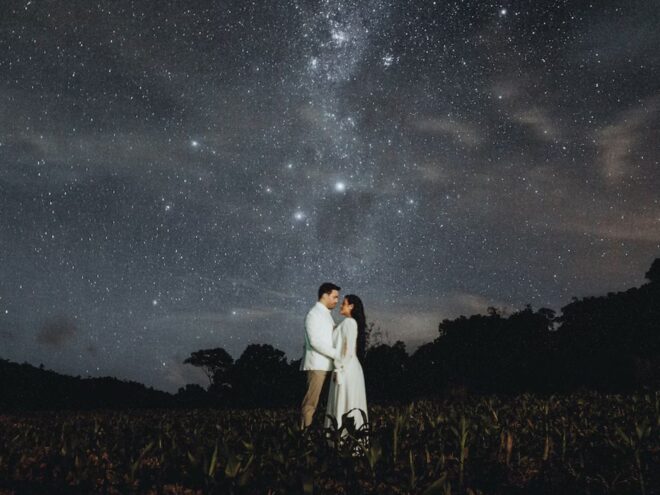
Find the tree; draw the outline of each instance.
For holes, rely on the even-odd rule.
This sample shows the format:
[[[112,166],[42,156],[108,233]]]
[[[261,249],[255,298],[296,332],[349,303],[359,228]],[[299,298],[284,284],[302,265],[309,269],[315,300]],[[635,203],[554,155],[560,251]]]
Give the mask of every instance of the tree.
[[[249,344],[237,360],[230,373],[234,403],[239,405],[248,407],[281,405],[289,403],[291,393],[298,397],[299,391],[291,388],[290,384],[299,374],[297,370],[289,366],[284,352],[266,344]]]
[[[367,337],[367,344],[366,346],[367,350],[371,347],[377,346],[383,344],[387,344],[389,345],[392,339],[389,332],[385,330],[384,332],[380,326],[376,326],[375,322],[369,322],[366,329],[365,329]]]
[[[188,384],[184,387],[180,387],[175,397],[178,403],[185,406],[199,407],[204,406],[209,404],[209,393],[201,386],[197,384]]]
[[[649,270],[644,277],[652,283],[660,283],[660,258],[656,258],[652,264]]]
[[[228,375],[228,373],[233,364],[233,358],[222,348],[216,348],[212,349],[205,349],[193,352],[190,357],[184,360],[184,364],[189,364],[201,368],[210,381],[210,385],[223,383]]]
[[[378,400],[400,400],[405,398],[407,386],[405,380],[408,358],[405,345],[401,340],[392,345],[380,344],[370,347],[366,355],[363,365],[367,389],[367,395]]]

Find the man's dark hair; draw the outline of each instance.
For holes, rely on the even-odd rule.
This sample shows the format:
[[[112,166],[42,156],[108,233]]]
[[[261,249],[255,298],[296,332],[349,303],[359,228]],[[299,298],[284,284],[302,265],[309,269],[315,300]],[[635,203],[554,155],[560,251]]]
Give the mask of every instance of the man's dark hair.
[[[327,282],[322,284],[321,285],[318,290],[318,299],[320,300],[323,294],[329,294],[334,290],[340,291],[341,289],[340,287],[332,283]]]

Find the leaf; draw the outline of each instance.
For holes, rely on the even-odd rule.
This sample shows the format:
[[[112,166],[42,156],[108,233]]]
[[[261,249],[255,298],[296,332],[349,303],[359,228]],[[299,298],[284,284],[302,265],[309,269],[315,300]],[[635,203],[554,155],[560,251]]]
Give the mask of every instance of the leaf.
[[[241,466],[241,462],[236,456],[232,454],[229,458],[227,464],[225,468],[225,475],[229,478],[235,478],[238,474]]]
[[[136,472],[138,468],[140,463],[146,454],[150,451],[154,444],[153,440],[143,449],[138,458],[131,466],[130,475],[131,479],[134,479],[135,472]]]
[[[218,445],[216,441],[214,452],[213,452],[208,472],[208,476],[213,477],[214,477],[216,469],[218,456]]]
[[[443,473],[441,477],[425,489],[422,495],[443,495],[446,493],[445,488],[445,484],[447,477],[447,473]]]
[[[307,495],[312,495],[313,493],[313,488],[314,484],[312,475],[307,474],[305,476],[304,474],[302,481],[303,489],[303,493]]]
[[[366,456],[371,469],[374,470],[375,466],[382,456],[382,447],[378,441],[374,441],[371,446],[367,449]]]
[[[330,429],[331,427],[333,431],[337,431],[338,427],[338,422],[336,418],[332,415],[330,414],[326,414],[326,418],[329,418],[331,424]]]

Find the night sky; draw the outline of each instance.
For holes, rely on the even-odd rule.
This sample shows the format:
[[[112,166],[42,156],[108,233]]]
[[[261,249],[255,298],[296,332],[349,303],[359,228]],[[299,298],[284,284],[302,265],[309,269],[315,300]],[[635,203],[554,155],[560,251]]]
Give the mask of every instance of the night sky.
[[[173,392],[186,383],[207,383],[202,372],[181,362],[198,348],[223,347],[237,358],[249,343],[269,343],[296,359],[302,354],[304,317],[321,282],[331,281],[363,298],[368,316],[391,342],[402,339],[410,351],[435,337],[441,319],[486,312],[489,305],[515,312],[528,304],[558,310],[575,296],[599,295],[640,285],[653,260],[660,255],[660,35],[659,2],[565,1],[504,2],[460,1],[164,1],[7,1],[0,3],[0,357],[82,376],[117,376]]]

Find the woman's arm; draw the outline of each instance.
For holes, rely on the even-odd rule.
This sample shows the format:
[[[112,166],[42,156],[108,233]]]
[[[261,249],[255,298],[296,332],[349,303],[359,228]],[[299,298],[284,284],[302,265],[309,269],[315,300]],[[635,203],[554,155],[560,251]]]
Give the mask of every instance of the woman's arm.
[[[340,358],[334,360],[335,368],[342,369],[354,358],[356,352],[357,330],[357,324],[355,320],[351,318],[347,318],[343,324],[343,328],[344,334],[342,339],[343,343],[340,350]]]

